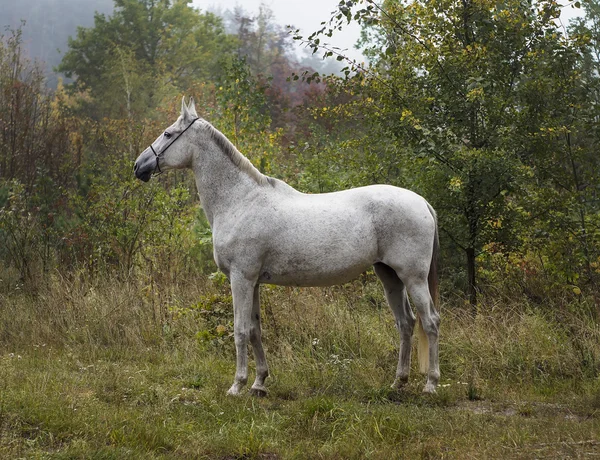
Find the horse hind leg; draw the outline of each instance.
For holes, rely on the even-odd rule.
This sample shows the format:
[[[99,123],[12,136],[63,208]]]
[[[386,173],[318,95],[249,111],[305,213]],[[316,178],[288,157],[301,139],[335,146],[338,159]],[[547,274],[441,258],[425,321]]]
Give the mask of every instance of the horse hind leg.
[[[429,393],[434,393],[440,377],[438,349],[439,339],[440,316],[436,310],[430,293],[427,279],[424,277],[416,279],[406,280],[406,285],[412,301],[417,311],[419,317],[420,325],[424,334],[420,337],[419,346],[419,354],[424,355],[421,361],[421,369],[427,371],[427,382],[424,388],[424,392]],[[424,366],[427,362],[429,366]],[[428,347],[424,348],[427,343]]]
[[[388,303],[393,313],[398,331],[400,335],[400,348],[395,380],[391,388],[398,388],[407,383],[409,377],[411,354],[411,340],[416,320],[409,303],[405,287],[403,283],[392,268],[382,263],[378,263],[374,265],[375,272],[383,284],[385,295]]]

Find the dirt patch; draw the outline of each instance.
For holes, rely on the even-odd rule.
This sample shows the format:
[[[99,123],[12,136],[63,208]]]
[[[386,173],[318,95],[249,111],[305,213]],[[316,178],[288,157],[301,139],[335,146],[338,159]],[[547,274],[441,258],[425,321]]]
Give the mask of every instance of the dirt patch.
[[[512,402],[497,404],[485,401],[462,401],[456,406],[460,410],[467,411],[477,415],[490,415],[510,417],[518,416],[523,417],[548,418],[554,418],[561,417],[567,420],[579,423],[597,416],[597,412],[590,414],[584,414],[574,411],[572,407],[554,403],[532,402]]]

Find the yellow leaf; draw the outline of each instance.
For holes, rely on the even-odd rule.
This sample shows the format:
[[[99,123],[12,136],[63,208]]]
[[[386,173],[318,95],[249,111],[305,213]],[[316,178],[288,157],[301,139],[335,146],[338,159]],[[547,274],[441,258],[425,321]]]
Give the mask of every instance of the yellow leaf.
[[[454,177],[450,179],[450,187],[457,190],[461,188],[462,184],[462,182],[460,178],[458,177]]]

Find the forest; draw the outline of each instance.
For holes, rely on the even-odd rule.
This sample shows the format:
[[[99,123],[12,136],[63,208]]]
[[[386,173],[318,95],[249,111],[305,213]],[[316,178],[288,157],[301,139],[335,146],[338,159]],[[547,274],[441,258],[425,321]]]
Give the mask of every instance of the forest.
[[[289,30],[278,24],[266,3],[252,13],[240,7],[221,16],[194,8],[190,0],[113,0],[83,7],[83,2],[56,1],[55,13],[13,2],[3,12],[9,23],[0,43],[0,458],[498,458],[580,458],[600,452],[600,1],[588,0],[560,3],[554,0],[342,0],[317,31]],[[304,193],[323,193],[372,184],[393,184],[422,194],[437,211],[440,231],[441,384],[436,395],[424,396],[416,364],[407,389],[390,390],[397,358],[398,336],[380,284],[372,270],[342,287],[296,289],[262,285],[263,335],[271,370],[267,398],[225,397],[234,366],[232,298],[227,279],[213,262],[211,229],[201,208],[191,173],[173,170],[144,184],[133,176],[133,161],[178,115],[183,96],[194,98],[198,115],[212,123],[264,174],[283,180]],[[329,38],[352,22],[363,27],[359,43],[367,63],[350,60]],[[581,13],[567,24],[559,19],[565,7]],[[308,47],[313,58],[299,60],[293,44]]]

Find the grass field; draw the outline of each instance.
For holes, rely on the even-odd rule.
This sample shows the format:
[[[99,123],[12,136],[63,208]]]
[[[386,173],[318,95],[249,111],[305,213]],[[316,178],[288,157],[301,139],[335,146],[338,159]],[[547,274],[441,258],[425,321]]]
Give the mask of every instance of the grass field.
[[[506,299],[484,300],[475,319],[456,301],[445,302],[440,347],[442,379],[437,395],[421,395],[424,378],[414,371],[408,386],[400,392],[389,389],[395,371],[398,337],[378,283],[370,276],[343,287],[298,290],[272,287],[263,288],[264,338],[271,370],[268,398],[225,396],[235,370],[228,285],[206,279],[165,289],[139,282],[88,282],[57,278],[34,296],[16,291],[0,295],[0,458],[263,458],[600,458],[600,328],[578,309],[550,312]]]

